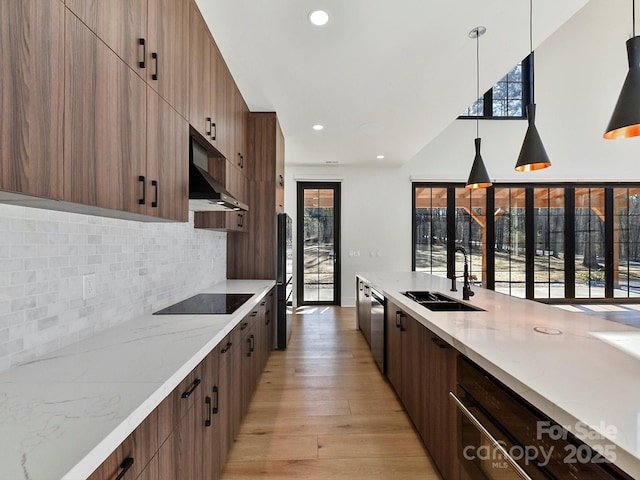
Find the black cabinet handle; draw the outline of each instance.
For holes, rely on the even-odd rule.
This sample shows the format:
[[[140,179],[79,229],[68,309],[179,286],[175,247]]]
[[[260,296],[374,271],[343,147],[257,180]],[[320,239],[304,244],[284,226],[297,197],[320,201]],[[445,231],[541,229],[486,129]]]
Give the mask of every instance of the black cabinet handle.
[[[284,186],[284,182],[283,175],[279,175],[279,184],[282,188]]]
[[[243,228],[243,215],[241,214],[237,214],[237,226],[241,228],[242,226]]]
[[[215,141],[217,136],[217,128],[216,123],[212,123],[212,133],[213,131],[212,135],[210,131],[210,133],[212,136],[212,140]]]
[[[218,386],[214,386],[212,390],[212,391],[215,395],[215,402],[211,412],[214,414],[218,414],[219,410],[219,388]]]
[[[253,351],[252,346],[251,337],[250,335],[247,339],[247,342],[249,346],[249,349],[246,355],[247,357],[251,357]]]
[[[142,61],[139,62],[139,67],[142,68],[146,68],[146,43],[144,38],[139,38],[138,42],[141,47],[142,45]]]
[[[407,318],[406,317],[403,312],[402,314],[401,312],[400,318],[400,322],[399,327],[401,332],[407,331],[406,330],[403,324],[403,319]]]
[[[128,457],[124,459],[120,465],[120,467],[122,470],[118,475],[115,480],[122,480],[129,469],[133,466],[134,462],[134,460],[132,457]]]
[[[440,340],[437,338],[433,337],[432,336],[431,341],[435,344],[441,349],[446,349],[446,344],[445,344]]]
[[[241,331],[246,329],[248,325],[248,322],[245,322],[241,324]]]
[[[244,157],[245,156],[241,155],[241,169],[245,168],[244,167]]]
[[[265,324],[265,325],[269,325],[271,320],[271,311],[269,310],[267,310],[265,314],[266,319]]]
[[[255,338],[253,334],[251,335],[250,336],[251,345],[250,347],[250,351],[252,354],[255,350]]]
[[[159,191],[158,182],[157,180],[153,180],[151,183],[154,188],[155,186],[155,198],[151,205],[154,208],[158,206],[158,199]]]
[[[211,421],[211,415],[212,411],[211,406],[211,399],[209,396],[205,397],[205,404],[207,412],[207,417],[205,421],[205,427],[210,427],[212,422]]]
[[[231,341],[230,343],[229,341],[222,350],[221,348],[221,352],[222,354],[227,353],[230,349],[232,345]]]
[[[264,306],[266,304],[266,300],[265,300],[261,302],[260,305],[260,306]]]
[[[240,168],[241,166],[241,154],[239,153],[237,154],[238,158],[237,164]]]
[[[395,323],[396,328],[400,328],[400,318],[403,312],[397,311],[396,310]]]
[[[362,291],[364,290],[364,286],[363,282],[359,282],[359,290]]]
[[[191,396],[198,386],[200,385],[201,381],[200,379],[195,379],[190,389],[182,393],[181,398],[185,399]]]
[[[142,176],[142,175],[138,177],[138,181],[142,183],[142,196],[143,197],[138,200],[139,205],[144,205],[146,202],[146,180],[145,176]]]
[[[152,79],[154,80],[158,80],[158,76],[159,62],[158,54],[157,52],[153,52],[152,55],[153,60],[154,58],[155,64],[155,69],[153,74],[152,75]]]
[[[258,312],[257,311],[253,311],[251,314],[251,316],[252,318],[257,316]]]
[[[211,135],[212,131],[212,121],[211,117],[206,117],[205,126],[205,134],[207,135]]]

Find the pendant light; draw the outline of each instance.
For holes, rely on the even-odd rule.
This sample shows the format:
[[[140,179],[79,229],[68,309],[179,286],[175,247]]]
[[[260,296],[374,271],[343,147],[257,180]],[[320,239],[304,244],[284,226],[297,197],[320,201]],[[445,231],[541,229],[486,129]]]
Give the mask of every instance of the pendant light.
[[[470,189],[487,188],[493,186],[486,169],[480,152],[481,142],[479,135],[479,118],[476,119],[475,156],[470,174],[465,187]],[[478,26],[469,32],[469,37],[476,40],[476,46],[477,50],[476,55],[477,64],[476,73],[477,99],[480,99],[479,88],[479,37],[486,33],[486,28],[482,26]]]
[[[528,126],[517,162],[515,166],[515,171],[524,172],[543,169],[551,166],[551,164],[535,124],[535,89],[534,66],[534,57],[532,41],[532,32],[533,0],[530,0],[530,23],[529,28],[530,32],[530,45],[531,103],[526,106],[526,113],[528,121]]]
[[[627,138],[636,136],[640,136],[640,37],[635,36],[635,0],[633,0],[632,12],[633,30],[633,36],[626,43],[628,57],[629,69],[609,124],[603,136],[606,139],[612,139]]]

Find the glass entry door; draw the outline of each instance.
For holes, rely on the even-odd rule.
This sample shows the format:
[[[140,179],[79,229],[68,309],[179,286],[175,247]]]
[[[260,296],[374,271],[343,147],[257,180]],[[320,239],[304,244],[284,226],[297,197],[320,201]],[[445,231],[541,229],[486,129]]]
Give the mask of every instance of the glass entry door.
[[[299,305],[318,304],[340,304],[340,250],[339,245],[340,205],[340,183],[310,182],[298,182],[297,211],[297,257],[298,301]]]

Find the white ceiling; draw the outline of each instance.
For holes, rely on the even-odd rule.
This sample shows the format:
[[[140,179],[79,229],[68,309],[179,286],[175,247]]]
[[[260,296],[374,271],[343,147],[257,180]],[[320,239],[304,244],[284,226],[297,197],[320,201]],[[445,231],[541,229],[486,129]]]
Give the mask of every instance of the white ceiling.
[[[487,27],[487,34],[480,39],[480,90],[486,90],[529,53],[529,0],[196,0],[244,98],[252,111],[277,111],[286,140],[286,162],[290,164],[360,163],[401,164],[409,160],[440,133],[476,98],[476,44],[467,35],[478,24]],[[533,37],[534,48],[577,12],[588,0],[534,0]],[[323,27],[312,26],[306,16],[314,9],[327,10],[330,21]],[[326,128],[319,133],[310,128],[318,122]],[[386,155],[384,160],[375,160],[378,154]]]

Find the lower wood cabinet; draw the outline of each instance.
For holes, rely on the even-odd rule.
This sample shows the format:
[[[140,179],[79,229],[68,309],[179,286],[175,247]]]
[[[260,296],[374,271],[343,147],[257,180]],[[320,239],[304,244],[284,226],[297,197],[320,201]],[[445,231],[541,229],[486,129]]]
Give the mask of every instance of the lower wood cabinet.
[[[150,478],[157,478],[157,459],[155,455],[158,449],[157,438],[158,412],[156,408],[102,464],[87,480],[114,480],[118,478],[122,480],[132,480]]]
[[[275,290],[273,288],[258,306],[236,326],[143,422],[103,463],[88,479],[90,480],[214,480],[218,478],[226,460],[231,446],[239,431],[240,425],[270,352],[273,348],[273,319]]]
[[[408,415],[414,424],[441,475],[447,480],[459,480],[460,471],[456,450],[457,425],[455,408],[449,398],[449,391],[455,391],[457,351],[420,323],[388,299],[385,324],[386,339],[386,366],[388,379],[403,404]]]

